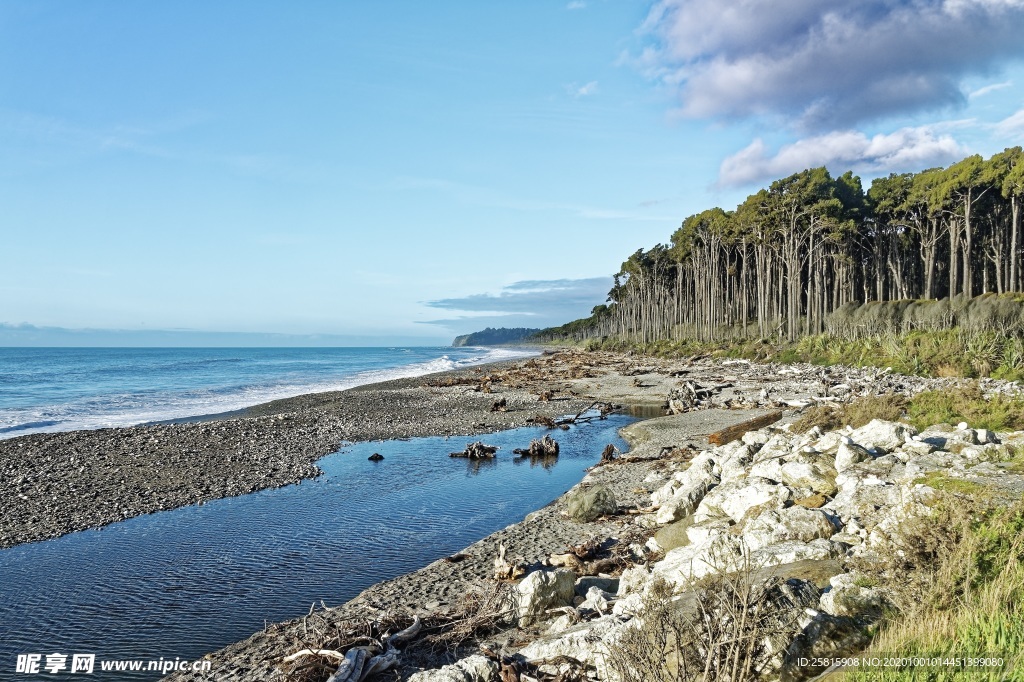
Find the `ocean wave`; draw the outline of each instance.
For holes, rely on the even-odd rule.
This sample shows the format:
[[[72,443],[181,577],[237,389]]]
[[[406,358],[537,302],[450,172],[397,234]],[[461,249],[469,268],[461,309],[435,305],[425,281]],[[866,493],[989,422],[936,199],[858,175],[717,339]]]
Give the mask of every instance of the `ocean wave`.
[[[240,383],[253,380],[251,373],[235,377],[236,383],[227,385],[199,386],[182,390],[163,390],[157,387],[142,388],[130,392],[102,393],[78,397],[56,404],[0,407],[0,439],[35,433],[116,427],[231,412],[274,400],[306,394],[343,390],[357,386],[463,368],[493,362],[529,357],[538,353],[530,350],[501,348],[464,347],[438,350],[439,356],[408,363],[409,355],[425,349],[388,348],[389,360],[407,363],[370,369],[342,368],[330,379],[317,378],[322,373],[315,359],[304,358],[309,366],[308,376],[267,376],[263,382]]]

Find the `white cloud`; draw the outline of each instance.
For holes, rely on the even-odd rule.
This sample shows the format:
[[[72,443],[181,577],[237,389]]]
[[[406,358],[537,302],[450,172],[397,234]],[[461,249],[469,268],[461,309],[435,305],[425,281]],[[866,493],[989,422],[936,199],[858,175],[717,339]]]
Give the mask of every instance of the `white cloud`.
[[[1021,109],[993,126],[999,136],[1018,138],[1024,135],[1024,109]]]
[[[587,97],[596,94],[598,91],[598,81],[591,81],[582,85],[575,83],[570,84],[566,86],[566,92],[571,96],[575,98]]]
[[[745,148],[724,160],[721,165],[718,182],[719,186],[740,186],[782,177],[808,168],[824,166],[838,172],[849,170],[878,174],[914,170],[934,165],[948,163],[968,153],[951,135],[938,133],[936,125],[901,129],[889,134],[877,134],[870,137],[859,131],[845,130],[810,137],[782,146],[773,155],[761,139],[757,139]]]
[[[1012,81],[1006,81],[1004,82],[991,84],[972,91],[968,94],[968,99],[974,99],[988,94],[992,92],[1007,88],[1012,86]]]
[[[634,61],[654,77],[679,90],[682,114],[696,118],[739,118],[769,114],[792,118],[802,129],[831,130],[848,127],[857,122],[939,107],[965,105],[967,97],[960,86],[966,75],[990,73],[1001,64],[1024,57],[1024,41],[1020,40],[1019,29],[1024,23],[1024,0],[864,0],[854,3],[829,3],[818,0],[739,0],[725,5],[718,0],[661,0],[653,7],[641,31],[654,39]]]
[[[578,10],[586,8],[586,3],[582,0],[573,0],[567,4],[566,8],[569,10]]]

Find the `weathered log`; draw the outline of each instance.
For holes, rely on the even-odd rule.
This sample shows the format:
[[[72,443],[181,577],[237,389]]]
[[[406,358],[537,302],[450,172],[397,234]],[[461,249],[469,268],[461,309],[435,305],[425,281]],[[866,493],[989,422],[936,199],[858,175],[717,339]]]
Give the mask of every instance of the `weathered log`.
[[[621,408],[621,405],[613,405],[615,404],[599,401],[595,401],[572,417],[568,417],[557,420],[556,424],[563,427],[569,424],[583,423],[591,421],[596,418],[602,420],[606,419],[608,415],[616,410]],[[592,411],[598,411],[598,416],[583,416]]]
[[[289,655],[283,657],[281,662],[292,662],[304,656],[316,656],[334,658],[339,660],[344,659],[345,655],[335,650],[321,649],[314,650],[306,648]]]
[[[609,462],[615,459],[619,452],[617,448],[612,444],[608,444],[602,452],[601,457],[601,462]]]
[[[559,454],[559,443],[546,434],[542,439],[533,439],[527,449],[518,448],[513,451],[516,455],[534,457],[557,457]]]
[[[527,421],[539,426],[543,426],[550,429],[558,428],[558,426],[552,418],[542,415],[536,415]]]
[[[494,577],[499,580],[514,580],[526,574],[526,565],[524,560],[518,557],[512,561],[508,561],[506,558],[507,549],[503,543],[499,543],[499,552],[498,556],[494,561]]]
[[[488,459],[494,457],[498,447],[487,445],[479,441],[469,444],[463,452],[451,452],[449,457],[457,457],[473,459]]]
[[[412,624],[408,627],[391,636],[386,640],[389,648],[397,646],[413,639],[422,630],[422,623],[420,617],[416,614]]]
[[[748,420],[713,433],[708,436],[708,443],[715,445],[723,445],[739,438],[746,432],[759,429],[774,423],[783,417],[782,411],[775,411],[766,415]]]
[[[363,676],[363,672],[369,657],[369,652],[362,648],[354,648],[346,652],[345,656],[336,672],[329,677],[327,682],[359,682]]]

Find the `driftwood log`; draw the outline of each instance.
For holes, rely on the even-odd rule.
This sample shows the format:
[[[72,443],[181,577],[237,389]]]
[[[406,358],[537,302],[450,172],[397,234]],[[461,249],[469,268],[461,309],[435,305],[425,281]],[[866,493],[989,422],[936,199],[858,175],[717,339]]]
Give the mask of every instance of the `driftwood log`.
[[[667,406],[669,414],[679,414],[703,407],[712,407],[714,403],[713,399],[715,395],[725,388],[733,387],[733,383],[724,383],[711,386],[703,386],[691,380],[686,380],[679,387],[671,390],[668,395]]]
[[[615,404],[599,401],[595,401],[572,417],[567,417],[556,420],[556,424],[560,426],[589,422],[595,419],[602,420],[606,419],[608,415],[616,410],[621,408],[621,405],[613,405]],[[597,412],[597,414],[586,416],[589,412]]]
[[[532,458],[543,457],[557,457],[559,454],[559,443],[546,434],[542,439],[532,439],[527,449],[518,448],[512,451],[519,456],[527,456]]]
[[[326,682],[361,682],[396,665],[400,653],[397,647],[416,637],[423,627],[419,616],[415,616],[412,625],[380,642],[371,639],[369,645],[352,647],[344,654],[338,651],[323,649],[303,649],[283,658],[282,662],[292,662],[306,656],[313,656],[340,660],[340,664],[334,673],[328,678]]]
[[[619,452],[617,448],[612,444],[607,444],[601,454],[601,462],[609,462],[615,460]]]
[[[542,426],[550,429],[561,428],[565,430],[569,429],[567,425],[559,426],[561,425],[556,424],[555,420],[549,417],[542,415],[536,415],[526,421],[539,426]]]
[[[473,459],[489,459],[494,457],[498,447],[494,446],[486,445],[479,440],[467,446],[464,451],[458,452],[451,452],[449,457],[457,457]]]
[[[525,561],[520,556],[510,561],[506,557],[507,549],[503,543],[499,543],[499,552],[494,561],[494,577],[498,580],[515,580],[525,575],[527,567]]]
[[[766,415],[748,420],[713,433],[708,436],[708,443],[715,445],[723,445],[742,437],[745,432],[759,429],[774,423],[783,417],[782,411],[775,411]]]

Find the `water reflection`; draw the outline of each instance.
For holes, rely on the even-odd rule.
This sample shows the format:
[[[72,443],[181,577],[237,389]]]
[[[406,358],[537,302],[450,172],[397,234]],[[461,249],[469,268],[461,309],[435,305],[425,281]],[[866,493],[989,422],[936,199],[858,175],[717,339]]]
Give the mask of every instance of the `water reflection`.
[[[262,629],[264,624],[300,616],[322,600],[331,605],[347,601],[371,584],[391,578],[450,554],[542,507],[576,483],[609,441],[627,449],[615,430],[634,420],[624,416],[613,417],[560,432],[561,456],[546,462],[513,457],[511,450],[538,436],[536,427],[491,434],[486,442],[502,447],[494,459],[459,462],[448,456],[453,443],[437,438],[355,444],[318,462],[325,475],[302,484],[131,519],[108,527],[0,551],[0,671],[14,669],[18,652],[96,653],[96,660],[170,658],[194,659]],[[103,681],[155,679],[156,675],[127,677],[104,673]],[[375,451],[385,456],[379,463],[366,460]]]

